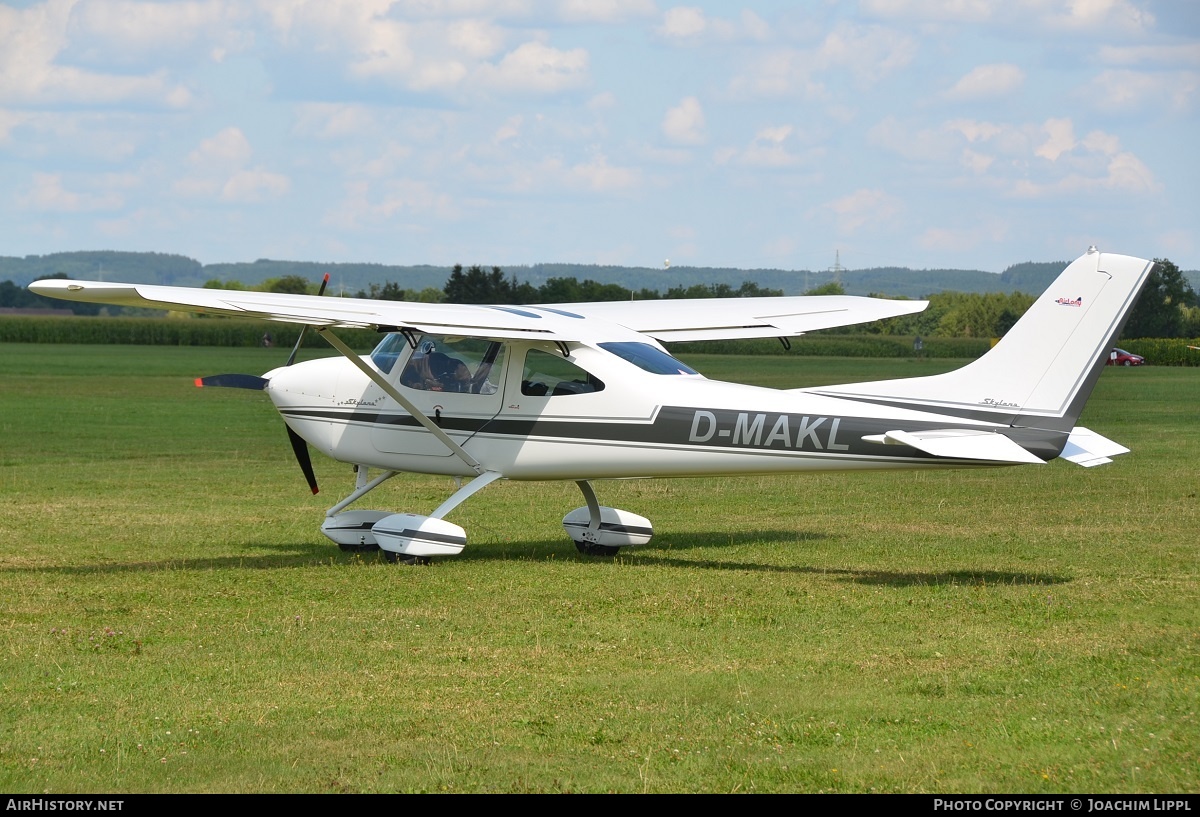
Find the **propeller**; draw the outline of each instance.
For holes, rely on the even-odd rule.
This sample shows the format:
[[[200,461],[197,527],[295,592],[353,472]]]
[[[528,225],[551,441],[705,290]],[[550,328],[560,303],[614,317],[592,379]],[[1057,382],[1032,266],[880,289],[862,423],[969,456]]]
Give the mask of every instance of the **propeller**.
[[[263,390],[269,381],[259,376],[244,374],[223,374],[208,376],[194,379],[197,387],[222,387],[239,388],[255,390]]]
[[[256,390],[264,390],[269,381],[264,377],[245,374],[221,374],[196,378],[195,383],[197,387],[226,387]],[[285,424],[290,444],[309,487],[315,496],[319,491],[309,451],[306,441],[289,426]],[[291,366],[294,362],[305,336],[307,325],[303,325],[292,351],[284,365]],[[330,276],[326,273],[319,287],[318,296],[324,295]]]

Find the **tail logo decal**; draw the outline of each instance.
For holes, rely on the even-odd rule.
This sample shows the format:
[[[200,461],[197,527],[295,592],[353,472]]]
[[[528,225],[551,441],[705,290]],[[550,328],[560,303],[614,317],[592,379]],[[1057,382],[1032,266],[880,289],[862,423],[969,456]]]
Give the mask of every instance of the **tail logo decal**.
[[[1066,306],[1078,307],[1082,307],[1082,296],[1073,299],[1069,298],[1061,298],[1056,299],[1055,303]]]

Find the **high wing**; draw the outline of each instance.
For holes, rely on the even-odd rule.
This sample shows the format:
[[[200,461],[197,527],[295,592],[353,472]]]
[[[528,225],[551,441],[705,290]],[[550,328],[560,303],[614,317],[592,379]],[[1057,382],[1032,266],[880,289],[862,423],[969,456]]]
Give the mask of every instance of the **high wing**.
[[[553,308],[617,324],[664,342],[760,338],[792,336],[815,330],[868,322],[924,311],[928,301],[903,301],[853,296],[792,296],[774,297],[652,300],[549,305],[540,308]]]
[[[29,284],[31,292],[58,299],[249,318],[326,327],[374,328],[502,339],[520,338],[553,341],[591,341],[605,331],[596,322],[619,326],[664,342],[794,336],[818,329],[863,323],[922,311],[927,301],[899,301],[851,296],[806,296],[559,304],[526,306],[482,306],[426,303],[152,285],[48,279]]]

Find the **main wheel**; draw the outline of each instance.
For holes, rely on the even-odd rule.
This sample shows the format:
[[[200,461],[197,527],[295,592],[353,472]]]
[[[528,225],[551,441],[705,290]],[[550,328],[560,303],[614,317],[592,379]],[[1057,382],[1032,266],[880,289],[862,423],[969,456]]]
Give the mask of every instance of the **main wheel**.
[[[427,565],[431,563],[429,557],[408,555],[387,550],[381,549],[387,562],[395,564],[418,565]]]
[[[339,543],[339,547],[341,551],[351,553],[363,553],[375,551],[380,549],[378,545],[373,543],[355,543],[351,544],[343,543]]]
[[[1133,363],[1129,360],[1125,360],[1123,363],[1124,366],[1131,366]]]
[[[620,547],[604,545],[580,541],[575,542],[578,551],[582,554],[592,556],[600,556],[611,557],[619,554]]]

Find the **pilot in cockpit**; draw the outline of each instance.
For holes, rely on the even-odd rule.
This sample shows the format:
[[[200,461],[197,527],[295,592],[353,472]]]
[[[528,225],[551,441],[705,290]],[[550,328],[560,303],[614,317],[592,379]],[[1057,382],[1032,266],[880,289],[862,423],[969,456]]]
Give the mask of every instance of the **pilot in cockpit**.
[[[414,351],[400,377],[401,384],[410,388],[431,391],[472,392],[472,379],[469,369],[463,361],[436,350],[433,342],[426,342]]]

